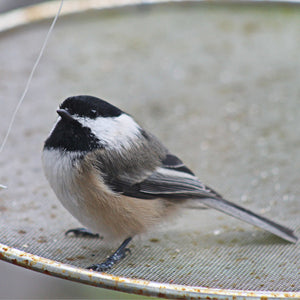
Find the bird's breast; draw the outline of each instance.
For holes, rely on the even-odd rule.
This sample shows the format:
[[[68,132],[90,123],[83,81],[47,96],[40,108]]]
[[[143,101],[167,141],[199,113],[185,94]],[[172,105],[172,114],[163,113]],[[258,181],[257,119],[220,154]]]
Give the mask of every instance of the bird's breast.
[[[86,227],[110,240],[121,239],[143,233],[159,223],[167,216],[174,212],[172,205],[166,205],[165,201],[161,199],[144,200],[136,198],[128,197],[115,193],[106,186],[97,170],[84,160],[77,159],[75,154],[67,155],[62,155],[56,150],[45,150],[43,154],[43,165],[46,176],[51,186],[58,198],[66,209]]]

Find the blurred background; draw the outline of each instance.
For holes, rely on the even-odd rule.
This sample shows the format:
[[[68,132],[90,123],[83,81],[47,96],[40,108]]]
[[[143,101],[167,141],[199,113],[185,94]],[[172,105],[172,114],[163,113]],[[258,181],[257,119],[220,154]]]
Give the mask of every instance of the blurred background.
[[[32,5],[37,3],[44,2],[43,0],[1,0],[0,8],[0,12],[3,12],[18,8],[20,8],[25,6]]]

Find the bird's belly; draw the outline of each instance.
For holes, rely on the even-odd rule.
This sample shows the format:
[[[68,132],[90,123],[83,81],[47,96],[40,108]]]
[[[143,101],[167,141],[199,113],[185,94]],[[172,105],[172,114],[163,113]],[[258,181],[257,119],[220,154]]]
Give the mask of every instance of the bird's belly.
[[[99,181],[99,174],[93,174],[94,170],[83,170],[78,167],[74,166],[74,161],[69,158],[63,157],[52,150],[46,150],[43,155],[43,163],[46,176],[52,188],[63,205],[68,211],[86,227],[93,231],[98,233],[108,240],[119,240],[145,232],[155,225],[161,222],[163,218],[174,212],[174,206],[166,203],[163,199],[146,200],[128,197],[116,194],[106,187],[103,182]]]

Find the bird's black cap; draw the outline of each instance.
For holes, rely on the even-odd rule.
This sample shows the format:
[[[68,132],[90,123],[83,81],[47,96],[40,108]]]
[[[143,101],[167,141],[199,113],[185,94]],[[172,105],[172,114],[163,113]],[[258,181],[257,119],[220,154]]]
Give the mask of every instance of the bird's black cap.
[[[68,98],[60,105],[60,109],[64,109],[68,111],[71,115],[75,114],[82,117],[88,117],[92,119],[99,117],[115,117],[119,116],[123,113],[120,109],[101,99],[93,96],[85,95],[81,95],[77,96],[73,96]]]

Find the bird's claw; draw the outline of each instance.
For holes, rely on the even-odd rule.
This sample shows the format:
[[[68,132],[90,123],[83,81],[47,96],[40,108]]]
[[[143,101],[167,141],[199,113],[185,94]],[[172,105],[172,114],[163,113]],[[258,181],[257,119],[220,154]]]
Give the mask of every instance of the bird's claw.
[[[131,250],[129,248],[125,248],[118,251],[117,251],[114,253],[109,257],[108,257],[106,261],[100,264],[94,264],[88,267],[87,268],[87,269],[100,272],[104,272],[110,269],[117,263],[121,260],[125,258],[127,254],[131,254]]]
[[[70,234],[71,233],[76,237],[87,237],[94,238],[98,238],[101,236],[97,233],[93,233],[89,231],[85,228],[74,228],[76,229],[71,229],[65,232],[65,234],[66,236]]]

